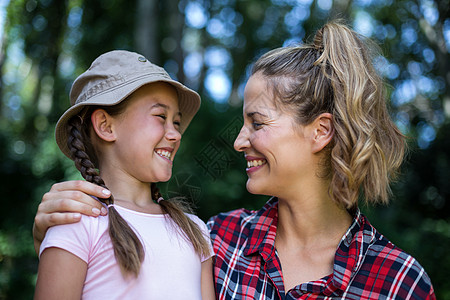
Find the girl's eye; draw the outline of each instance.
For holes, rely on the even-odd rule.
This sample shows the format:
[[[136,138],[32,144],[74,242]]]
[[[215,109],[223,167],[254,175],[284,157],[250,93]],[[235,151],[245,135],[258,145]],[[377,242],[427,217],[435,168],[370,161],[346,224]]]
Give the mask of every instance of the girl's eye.
[[[181,121],[173,121],[174,126],[178,128],[181,126]],[[167,118],[167,116],[163,114],[159,114],[161,115],[155,115],[165,121]]]

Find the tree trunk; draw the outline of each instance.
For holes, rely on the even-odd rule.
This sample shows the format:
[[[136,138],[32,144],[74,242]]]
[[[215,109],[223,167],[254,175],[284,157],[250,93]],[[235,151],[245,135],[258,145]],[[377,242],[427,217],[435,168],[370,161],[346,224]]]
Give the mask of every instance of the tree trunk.
[[[158,2],[155,0],[138,0],[137,7],[137,12],[135,28],[135,44],[137,48],[137,51],[145,56],[151,61],[157,64],[161,64],[160,59],[158,43],[158,17],[157,8]]]
[[[167,0],[167,7],[169,14],[169,25],[168,23],[169,33],[170,37],[176,42],[176,46],[173,52],[172,57],[176,62],[178,66],[177,79],[181,82],[185,83],[185,76],[183,66],[184,58],[184,54],[181,43],[182,41],[184,25],[184,14],[181,13],[178,7],[179,1],[177,0]]]

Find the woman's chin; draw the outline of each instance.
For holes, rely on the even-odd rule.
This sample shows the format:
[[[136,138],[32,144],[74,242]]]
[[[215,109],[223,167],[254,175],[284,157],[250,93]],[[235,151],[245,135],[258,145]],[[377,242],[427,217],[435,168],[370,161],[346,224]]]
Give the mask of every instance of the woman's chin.
[[[247,191],[252,194],[259,195],[266,195],[271,196],[271,195],[267,193],[266,189],[265,189],[259,184],[258,184],[250,179],[249,178],[246,184]]]

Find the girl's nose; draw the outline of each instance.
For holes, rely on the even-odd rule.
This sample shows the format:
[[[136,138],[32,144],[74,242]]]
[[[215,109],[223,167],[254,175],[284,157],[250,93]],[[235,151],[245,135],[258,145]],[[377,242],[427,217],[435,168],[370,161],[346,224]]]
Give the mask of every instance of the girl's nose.
[[[245,124],[241,129],[234,143],[234,149],[239,152],[243,152],[244,151],[250,147],[250,142],[248,136],[248,131],[245,127]]]
[[[181,133],[175,128],[173,124],[170,124],[166,125],[166,131],[165,138],[170,141],[175,142],[181,140]]]

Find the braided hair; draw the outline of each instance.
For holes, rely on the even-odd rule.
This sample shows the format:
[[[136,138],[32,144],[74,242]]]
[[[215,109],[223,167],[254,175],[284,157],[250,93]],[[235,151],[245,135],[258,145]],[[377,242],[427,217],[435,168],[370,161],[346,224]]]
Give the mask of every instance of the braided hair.
[[[113,206],[109,206],[108,216],[109,218],[109,234],[113,245],[114,253],[123,274],[132,274],[136,277],[139,273],[141,264],[144,258],[143,246],[136,234],[131,228],[128,223],[124,220]],[[71,152],[72,159],[74,160],[76,168],[78,169],[85,180],[103,187],[107,188],[98,171],[87,153],[84,141],[86,140],[86,130],[83,130],[83,121],[81,117],[75,116],[69,121],[68,126],[69,135],[68,140],[68,146]],[[98,199],[107,205],[114,204],[114,199],[112,194],[108,199]]]

